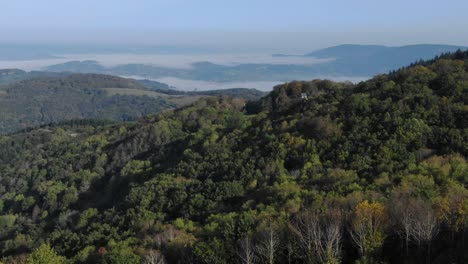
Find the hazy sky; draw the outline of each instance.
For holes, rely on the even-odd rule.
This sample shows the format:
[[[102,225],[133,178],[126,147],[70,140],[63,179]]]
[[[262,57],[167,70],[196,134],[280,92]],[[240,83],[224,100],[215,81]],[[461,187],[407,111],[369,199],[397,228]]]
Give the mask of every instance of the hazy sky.
[[[73,43],[139,45],[174,45],[200,47],[222,47],[226,49],[263,49],[293,52],[303,52],[331,45],[346,43],[379,44],[395,45],[425,43],[436,43],[468,45],[468,0],[391,0],[385,1],[377,0],[180,0],[12,0],[0,2],[0,43]]]

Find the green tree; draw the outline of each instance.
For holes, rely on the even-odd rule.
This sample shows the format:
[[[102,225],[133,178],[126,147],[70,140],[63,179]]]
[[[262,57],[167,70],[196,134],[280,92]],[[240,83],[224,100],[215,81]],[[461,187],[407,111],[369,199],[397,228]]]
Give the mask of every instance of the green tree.
[[[66,262],[66,258],[57,254],[53,248],[51,248],[51,246],[47,244],[43,244],[38,248],[30,255],[26,261],[26,264],[62,264]]]

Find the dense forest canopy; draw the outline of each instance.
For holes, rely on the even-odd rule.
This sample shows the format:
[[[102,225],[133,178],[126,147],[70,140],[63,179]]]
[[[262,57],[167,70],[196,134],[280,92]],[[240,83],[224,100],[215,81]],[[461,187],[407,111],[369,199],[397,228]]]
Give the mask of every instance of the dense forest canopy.
[[[45,263],[61,263],[66,260],[75,263],[351,263],[466,263],[468,259],[466,248],[468,220],[468,107],[468,52],[457,52],[429,62],[423,62],[355,85],[321,80],[285,83],[262,99],[254,102],[224,97],[205,98],[183,108],[149,116],[137,122],[122,124],[71,123],[0,137],[0,255],[5,263]]]

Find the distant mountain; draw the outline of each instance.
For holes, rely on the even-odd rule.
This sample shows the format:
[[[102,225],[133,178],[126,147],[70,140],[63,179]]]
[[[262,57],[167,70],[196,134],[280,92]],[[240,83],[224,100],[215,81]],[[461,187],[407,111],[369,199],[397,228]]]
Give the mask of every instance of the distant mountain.
[[[18,69],[0,69],[0,85],[4,84],[8,84],[24,80],[36,78],[41,77],[62,77],[70,75],[71,73],[60,72],[40,71],[34,71],[28,72]]]
[[[430,59],[439,54],[449,52],[455,51],[459,49],[463,50],[468,48],[468,47],[449,45],[438,45],[426,44],[412,45],[397,47],[391,47],[380,45],[366,45],[344,44],[319,50],[305,55],[303,56],[310,56],[318,58],[334,58],[338,60],[346,58],[385,58],[390,59],[390,56],[395,56],[406,59],[410,62],[420,59],[424,59],[425,58]]]
[[[74,61],[66,62],[62,64],[56,65],[51,66],[47,68],[50,71],[71,72],[92,73],[101,73],[106,71],[106,68],[98,63],[99,62],[91,60],[88,60],[84,61]]]
[[[267,94],[266,92],[263,92],[256,89],[243,88],[221,89],[217,90],[195,91],[186,91],[178,90],[166,84],[155,81],[149,80],[134,80],[147,88],[164,94],[171,95],[179,95],[202,96],[226,96],[240,98],[247,100],[257,100]]]
[[[45,70],[59,72],[66,71],[80,73],[103,73],[121,76],[141,76],[145,78],[155,79],[166,77],[172,77],[189,80],[194,80],[216,82],[239,82],[262,81],[280,81],[280,82],[297,79],[308,79],[321,76],[314,75],[310,65],[260,64],[244,64],[231,66],[215,64],[208,62],[200,62],[192,64],[191,68],[182,69],[170,68],[147,64],[124,64],[106,68],[102,68],[93,64],[94,69],[90,69],[90,61],[84,61],[82,62],[72,62],[54,65],[46,68]],[[240,87],[244,89],[249,87]]]
[[[333,60],[320,65],[316,65],[314,70],[327,74],[333,75],[356,76],[369,76],[388,72],[400,68],[416,61],[430,59],[443,53],[452,52],[459,50],[467,50],[468,47],[448,45],[437,45],[425,44],[396,47],[391,47],[376,45],[360,45],[346,44],[319,50],[305,55],[306,57],[325,58],[333,58]],[[321,67],[323,70],[317,69]]]
[[[0,76],[8,76],[24,74],[26,73],[25,71],[18,69],[0,69]]]
[[[273,57],[313,57],[324,60],[320,62],[306,65],[294,64],[277,64],[255,63],[235,65],[222,65],[209,62],[199,62],[192,64],[192,68],[177,69],[147,64],[124,64],[111,67],[106,67],[95,61],[74,61],[50,66],[46,70],[58,72],[64,71],[85,73],[90,72],[112,74],[122,76],[142,76],[153,79],[165,77],[172,77],[189,80],[224,82],[259,81],[277,81],[281,82],[302,79],[327,78],[335,80],[342,80],[348,78],[354,80],[361,80],[377,74],[386,73],[422,59],[429,59],[442,53],[453,52],[459,49],[464,50],[468,49],[467,47],[447,45],[434,45],[426,44],[396,47],[391,47],[375,45],[355,45],[347,44],[324,49],[303,55],[274,54]]]

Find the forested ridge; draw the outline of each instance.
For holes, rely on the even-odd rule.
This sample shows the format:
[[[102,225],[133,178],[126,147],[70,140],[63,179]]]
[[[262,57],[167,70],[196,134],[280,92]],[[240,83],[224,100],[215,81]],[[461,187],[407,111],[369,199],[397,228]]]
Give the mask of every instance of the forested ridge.
[[[192,103],[201,97],[208,96],[226,95],[253,100],[260,98],[264,93],[254,89],[232,89],[194,92],[187,92],[176,90],[166,84],[153,81],[128,79],[115,76],[100,74],[81,74],[34,72],[28,73],[13,69],[11,70],[0,70],[0,84],[3,80],[8,83],[0,86],[0,134],[13,133],[18,131],[48,124],[81,119],[95,119],[117,121],[133,121],[148,114],[152,114],[162,111],[172,109]],[[8,77],[17,75],[26,80],[7,82]]]
[[[321,80],[288,83],[276,87],[268,96],[254,102],[224,97],[213,97],[202,99],[186,107],[149,116],[136,122],[120,124],[83,121],[48,127],[0,137],[0,255],[6,263],[356,263],[468,263],[467,241],[468,213],[468,117],[468,52],[457,52],[429,62],[423,62],[355,85]]]
[[[176,104],[163,97],[138,96],[138,94],[112,93],[108,92],[105,88],[117,89],[136,90],[143,94],[146,88],[135,81],[114,76],[97,74],[73,74],[57,77],[41,77],[24,80],[0,86],[0,134],[10,133],[30,127],[43,125],[49,123],[77,119],[87,119],[91,118],[98,119],[120,121],[134,120],[145,115],[168,109],[176,108]]]

